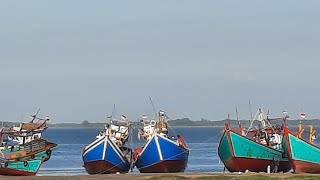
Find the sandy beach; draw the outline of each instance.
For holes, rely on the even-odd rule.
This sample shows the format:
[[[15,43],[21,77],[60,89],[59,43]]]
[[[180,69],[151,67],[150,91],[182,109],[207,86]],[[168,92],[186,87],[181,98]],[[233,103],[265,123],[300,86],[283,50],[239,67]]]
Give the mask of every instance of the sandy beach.
[[[121,174],[99,175],[87,175],[65,176],[42,176],[26,177],[0,176],[0,180],[16,180],[20,179],[29,180],[38,180],[42,179],[49,180],[104,180],[106,179],[110,180],[114,179],[121,180],[140,180],[147,179],[151,180],[160,179],[165,180],[176,179],[180,180],[187,179],[199,179],[203,180],[210,179],[265,179],[319,179],[320,175],[307,174],[303,174],[299,175],[290,173],[279,173],[275,174],[257,173],[241,173],[243,174],[235,173],[180,173],[168,174],[163,173],[159,174]]]

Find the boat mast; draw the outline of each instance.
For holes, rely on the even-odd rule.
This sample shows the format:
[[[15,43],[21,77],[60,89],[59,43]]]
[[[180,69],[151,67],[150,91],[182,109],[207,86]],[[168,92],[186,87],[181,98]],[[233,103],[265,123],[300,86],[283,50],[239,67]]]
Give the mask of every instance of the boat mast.
[[[236,106],[235,110],[236,112],[236,116],[238,124],[239,126],[240,124],[238,113],[238,110]]]
[[[251,121],[253,121],[253,116],[252,111],[251,102],[249,98],[249,108],[251,117]]]
[[[158,117],[154,104],[150,96],[149,95],[149,99],[154,111],[156,117]]]

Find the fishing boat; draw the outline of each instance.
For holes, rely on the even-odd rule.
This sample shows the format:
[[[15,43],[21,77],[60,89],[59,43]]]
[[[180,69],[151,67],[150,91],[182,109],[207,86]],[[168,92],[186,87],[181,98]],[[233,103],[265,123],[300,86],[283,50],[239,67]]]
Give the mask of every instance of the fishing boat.
[[[48,117],[44,119],[34,116],[32,121],[25,123],[20,123],[19,128],[15,127],[6,128],[2,128],[0,134],[0,138],[1,142],[0,147],[0,175],[23,176],[31,176],[36,174],[43,162],[44,162],[50,159],[52,152],[57,146],[57,144],[48,141],[42,138],[42,134],[45,129],[47,129],[46,123],[49,119]],[[28,129],[24,128],[27,123]]]
[[[309,139],[307,140],[306,141],[303,137],[304,129],[301,122],[300,123],[298,132],[294,132],[290,130],[289,130],[288,126],[284,126],[284,133],[283,146],[285,150],[289,157],[291,165],[294,171],[294,173],[320,173],[320,147],[318,146],[314,143],[316,130],[315,130],[313,125],[309,125],[310,130],[309,131]]]
[[[14,143],[16,142],[9,141],[5,138],[7,137],[11,137],[15,139],[26,138],[26,139],[30,139],[32,135],[22,135],[16,132],[9,131],[9,132],[5,131],[1,131],[0,134],[2,142],[0,146],[0,152],[1,152],[3,156],[5,156],[7,160],[20,159],[40,159],[44,162],[49,160],[52,154],[52,151],[56,149],[57,148],[57,144],[52,142],[50,142],[42,138],[36,139],[33,140],[26,143],[20,144]]]
[[[0,132],[0,138],[1,142],[0,147],[1,152],[5,154],[8,153],[18,151],[24,151],[26,155],[25,156],[43,160],[44,162],[50,159],[53,150],[57,149],[57,144],[52,142],[48,141],[42,137],[43,132],[47,129],[47,122],[49,121],[49,117],[41,118],[37,117],[40,108],[37,113],[31,116],[33,118],[30,122],[22,123],[18,126],[14,126],[9,128],[2,128]]]
[[[176,141],[171,137],[168,136],[168,125],[166,121],[167,117],[164,111],[159,111],[158,116],[158,121],[153,120],[149,120],[145,114],[140,121],[143,127],[139,131],[138,138],[142,137],[146,141],[144,145],[135,149],[133,157],[134,159],[135,165],[141,173],[167,173],[184,172],[187,166],[188,158],[189,154],[189,150],[182,136],[178,135],[177,134]]]
[[[40,159],[30,159],[22,161],[20,160],[8,160],[0,158],[0,173],[1,175],[16,176],[34,176],[38,171],[41,166],[42,162],[42,160]]]
[[[18,126],[13,126],[9,128],[4,127],[3,126],[1,130],[2,134],[7,134],[7,144],[10,143],[15,144],[19,144],[19,145],[30,142],[36,139],[41,139],[42,137],[43,132],[48,128],[47,123],[50,119],[48,115],[44,118],[40,118],[37,116],[40,110],[39,108],[38,110],[34,115],[30,115],[32,119],[29,122],[25,123],[21,122]]]
[[[226,123],[223,132],[218,149],[218,154],[228,171],[233,172],[244,172],[248,170],[252,172],[268,172],[269,169],[272,172],[286,172],[291,169],[289,160],[282,147],[282,133],[281,126],[272,126],[270,122],[272,121],[259,109],[255,117],[250,120],[250,125],[247,130],[242,127],[241,122],[237,129],[230,128],[230,124]],[[258,128],[253,128],[254,123],[258,124]],[[271,119],[273,120],[277,120],[281,118]]]
[[[125,144],[128,140],[129,136],[129,132],[131,128],[131,125],[126,116],[122,115],[119,120],[110,118],[110,123],[106,125],[100,133],[96,136],[95,140],[85,147],[83,151],[82,156],[84,163],[84,167],[88,174],[101,174],[122,173],[126,173],[130,170],[131,166],[131,157],[132,153],[131,149],[125,146]]]

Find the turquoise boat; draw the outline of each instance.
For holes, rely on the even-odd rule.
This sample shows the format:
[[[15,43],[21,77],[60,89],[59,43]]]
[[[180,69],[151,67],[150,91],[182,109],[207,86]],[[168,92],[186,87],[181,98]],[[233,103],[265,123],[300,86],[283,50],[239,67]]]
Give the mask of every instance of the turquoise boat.
[[[286,126],[284,129],[284,133],[283,146],[285,150],[289,157],[291,165],[295,173],[320,173],[320,147],[303,139],[299,133],[295,133],[289,130],[290,129]],[[310,139],[312,142],[312,135],[311,133]],[[313,133],[313,129],[309,132]]]
[[[51,143],[43,139],[37,139],[25,144],[12,146],[2,149],[0,152],[1,157],[0,160],[0,175],[21,176],[33,176],[36,174],[42,163],[50,159],[52,152],[58,146],[54,143]]]
[[[228,171],[233,172],[244,172],[248,170],[252,172],[267,172],[269,167],[271,172],[288,172],[291,168],[289,160],[282,147],[281,142],[282,136],[276,132],[274,128],[263,126],[264,128],[247,131],[246,134],[241,128],[237,129],[231,129],[226,122],[223,134],[220,141],[218,149],[218,154],[221,160],[224,164]],[[261,123],[265,120],[260,119]]]
[[[33,159],[40,159],[44,162],[50,159],[53,150],[57,149],[57,144],[48,141],[43,139],[37,139],[22,145],[18,145],[12,146],[9,148],[5,148],[0,151],[7,160],[11,160],[18,159],[23,160],[32,158]]]
[[[20,176],[34,176],[38,171],[41,166],[42,162],[42,160],[33,159],[29,160],[21,161],[9,161],[2,159],[0,162],[0,173],[1,175]]]
[[[28,123],[20,123],[19,127],[14,126],[9,128],[2,128],[0,132],[0,172],[1,175],[24,176],[28,176],[35,175],[40,167],[42,163],[50,159],[53,150],[57,149],[57,144],[48,141],[42,138],[42,134],[45,129],[47,129],[46,122],[50,119],[47,117],[44,119],[38,118],[34,115],[32,120]],[[36,119],[39,122],[35,122]]]

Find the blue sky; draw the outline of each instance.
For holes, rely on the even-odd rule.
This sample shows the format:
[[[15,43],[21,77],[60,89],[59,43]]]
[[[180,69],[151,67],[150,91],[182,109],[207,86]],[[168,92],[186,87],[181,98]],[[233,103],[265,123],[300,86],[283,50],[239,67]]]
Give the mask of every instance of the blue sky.
[[[3,2],[0,7],[0,111],[1,119],[14,121],[24,119],[40,106],[42,115],[49,114],[53,122],[81,122],[85,120],[103,122],[106,116],[111,113],[113,104],[117,104],[117,114],[126,114],[133,121],[143,114],[154,115],[148,97],[153,97],[156,108],[165,110],[173,118],[189,117],[196,121],[203,117],[209,119],[224,119],[228,113],[234,114],[234,108],[238,106],[241,118],[249,118],[248,100],[251,99],[253,110],[261,106],[275,116],[281,115],[282,110],[286,110],[294,117],[298,117],[301,106],[307,113],[307,117],[318,118],[320,114],[318,107],[320,88],[318,84],[318,70],[320,66],[320,44],[319,1],[217,1],[209,0],[191,1],[187,0],[139,1],[41,1],[11,1]]]

